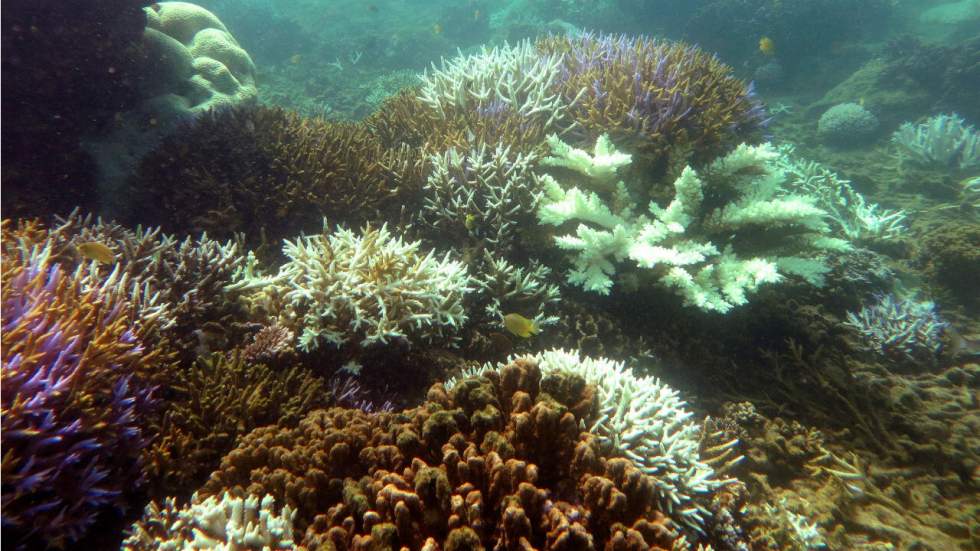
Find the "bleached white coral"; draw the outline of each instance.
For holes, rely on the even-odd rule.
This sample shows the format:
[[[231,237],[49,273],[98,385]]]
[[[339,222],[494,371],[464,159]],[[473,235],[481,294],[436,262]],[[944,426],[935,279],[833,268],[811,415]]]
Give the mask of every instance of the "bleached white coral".
[[[806,517],[791,510],[786,499],[782,498],[776,505],[765,503],[765,511],[777,522],[777,530],[784,532],[786,537],[796,550],[805,551],[823,549],[827,547],[823,537],[818,529],[817,524],[809,522]]]
[[[629,458],[644,472],[653,477],[662,507],[691,528],[700,531],[708,512],[696,500],[730,481],[715,479],[713,468],[699,458],[700,426],[691,419],[692,415],[676,391],[654,377],[638,377],[622,363],[603,358],[581,357],[579,352],[555,349],[514,359],[535,361],[544,376],[551,374],[577,375],[596,388],[599,409],[595,418],[587,421],[590,431],[598,436],[600,444],[609,452]],[[493,367],[488,365],[465,372],[461,377],[480,375],[488,370],[502,368],[504,363]],[[445,386],[451,389],[458,379],[450,379]]]
[[[560,73],[563,55],[541,54],[529,39],[514,46],[507,44],[489,49],[485,47],[477,54],[465,56],[461,54],[450,60],[443,60],[440,67],[433,66],[421,78],[422,83],[419,99],[434,109],[441,116],[445,117],[453,108],[468,111],[491,111],[504,107],[531,123],[553,131],[562,131],[571,125],[564,122],[568,104],[557,94],[551,92],[551,87]]]
[[[785,172],[775,163],[782,155],[770,145],[750,146],[744,144],[702,170],[702,174],[687,166],[674,183],[675,198],[665,208],[652,201],[648,208],[649,215],[634,215],[635,208],[622,181],[617,185],[609,202],[617,207],[613,211],[596,191],[583,191],[575,187],[566,189],[548,175],[540,178],[545,195],[538,213],[540,223],[555,225],[577,220],[575,233],[555,237],[559,248],[574,252],[568,282],[606,295],[612,286],[618,263],[630,258],[640,268],[656,270],[660,283],[681,295],[686,303],[707,311],[725,312],[747,301],[747,295],[766,283],[778,282],[786,275],[794,275],[818,286],[826,269],[821,258],[822,251],[850,249],[848,242],[832,237],[825,212],[811,195],[787,192]],[[767,243],[764,248],[743,246],[743,242]]]
[[[918,125],[906,122],[893,134],[892,141],[898,148],[901,156],[917,164],[945,168],[957,168],[964,170],[980,166],[980,134],[960,117],[954,113],[937,115]]]
[[[175,498],[167,498],[162,507],[153,502],[146,506],[143,518],[132,527],[129,535],[122,545],[123,550],[157,549],[162,550],[225,550],[248,549],[262,550],[283,549],[296,549],[293,539],[293,522],[296,512],[287,505],[277,515],[274,497],[268,495],[261,497],[253,495],[246,498],[236,497],[226,492],[219,499],[216,495],[200,501],[195,494],[188,506],[178,509]]]
[[[831,170],[813,161],[806,161],[792,157],[795,149],[790,145],[784,145],[779,148],[781,155],[775,162],[786,174],[787,180],[785,188],[788,192],[804,194],[816,198],[816,205],[827,213],[827,219],[834,231],[852,240],[888,240],[900,238],[905,232],[905,212],[901,210],[885,209],[874,203],[868,203],[862,195],[852,188],[848,180],[842,178]]]
[[[621,167],[629,165],[632,160],[632,156],[615,150],[607,134],[601,135],[597,140],[592,154],[580,149],[574,148],[564,142],[555,133],[547,136],[547,143],[551,149],[552,155],[541,160],[542,166],[556,166],[570,169],[601,182],[613,181],[616,177],[616,171]]]
[[[432,251],[422,252],[419,242],[406,242],[383,226],[379,229],[365,228],[361,234],[343,228],[328,234],[326,222],[324,233],[285,242],[284,253],[289,259],[274,277],[261,277],[251,268],[242,272],[236,288],[252,290],[254,296],[266,301],[284,326],[295,326],[300,332],[300,347],[307,350],[316,348],[323,340],[339,345],[355,340],[363,346],[398,338],[427,340],[452,337],[466,319],[462,301],[470,282],[465,265],[452,259],[449,253],[440,259]]]
[[[497,250],[506,249],[515,236],[520,216],[535,211],[541,196],[530,170],[535,158],[533,154],[511,153],[509,148],[499,144],[494,150],[482,144],[463,154],[452,147],[443,154],[430,156],[432,170],[424,187],[425,198],[419,221],[437,230],[464,233],[473,238],[478,239]]]

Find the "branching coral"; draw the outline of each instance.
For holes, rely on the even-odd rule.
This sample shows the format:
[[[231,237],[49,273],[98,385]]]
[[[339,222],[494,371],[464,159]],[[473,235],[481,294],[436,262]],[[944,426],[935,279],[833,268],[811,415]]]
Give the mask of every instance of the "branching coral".
[[[16,537],[34,537],[51,546],[62,546],[83,536],[102,510],[124,506],[124,497],[144,481],[139,456],[149,439],[143,425],[155,406],[152,390],[165,374],[169,359],[158,349],[144,345],[144,336],[154,332],[155,318],[136,318],[128,300],[131,292],[127,276],[117,267],[104,280],[81,267],[72,273],[53,260],[51,242],[29,247],[11,241],[33,232],[29,224],[15,230],[3,224],[2,374],[3,490],[2,498],[4,527],[16,531]]]
[[[932,301],[919,301],[912,298],[898,298],[893,295],[878,295],[876,303],[864,307],[858,312],[849,312],[847,316],[847,324],[860,333],[868,342],[873,349],[892,361],[900,365],[931,365],[935,363],[942,346],[941,336],[946,323],[942,322],[935,310]]]
[[[127,551],[170,549],[220,550],[224,549],[303,550],[294,544],[292,521],[296,512],[287,505],[277,514],[274,499],[269,496],[260,497],[253,495],[243,498],[226,493],[219,498],[214,495],[206,499],[193,499],[190,505],[179,508],[173,498],[166,499],[162,506],[154,502],[147,505],[142,519],[133,525],[130,534],[120,548]]]
[[[519,223],[536,209],[541,196],[531,172],[531,167],[536,157],[532,154],[510,153],[509,148],[499,144],[494,150],[482,144],[464,153],[452,148],[444,153],[430,157],[432,169],[424,188],[424,202],[420,217],[421,221],[438,232],[467,238],[503,254],[508,250],[516,236]]]
[[[654,270],[660,284],[679,293],[686,303],[706,311],[725,312],[748,301],[747,295],[763,284],[780,281],[785,275],[797,275],[818,286],[826,269],[820,257],[822,251],[850,249],[848,242],[830,237],[831,228],[824,220],[826,213],[812,196],[797,194],[786,186],[786,173],[775,163],[781,156],[771,145],[741,146],[715,161],[699,173],[687,166],[674,183],[675,197],[665,208],[652,201],[649,206],[650,216],[634,214],[634,206],[625,185],[621,181],[608,201],[597,193],[573,187],[566,189],[549,175],[540,177],[546,193],[538,212],[540,223],[559,226],[571,221],[579,221],[575,233],[556,237],[557,246],[574,253],[569,282],[606,295],[612,286],[617,264],[629,258],[640,268]]]
[[[187,493],[201,483],[218,464],[222,455],[234,447],[238,437],[257,427],[280,423],[292,426],[309,411],[337,403],[327,385],[304,368],[296,366],[275,370],[258,363],[251,363],[238,354],[228,357],[222,354],[213,354],[178,372],[170,385],[171,396],[159,431],[160,435],[144,455],[147,472],[152,483],[151,492],[155,496]]]
[[[561,57],[560,74],[555,80],[554,91],[569,104],[568,116],[579,125],[575,133],[582,142],[593,143],[600,135],[608,133],[615,143],[628,149],[655,158],[666,158],[670,148],[691,147],[698,158],[707,159],[748,138],[766,123],[764,113],[750,86],[733,77],[731,69],[716,57],[693,47],[678,43],[623,35],[583,34],[578,36],[554,36],[539,41],[536,46],[544,54]]]
[[[696,530],[702,530],[708,512],[697,499],[713,492],[728,482],[716,479],[712,468],[699,457],[700,427],[689,419],[693,414],[686,410],[676,391],[654,378],[636,376],[621,363],[601,358],[583,358],[576,352],[552,350],[519,359],[534,362],[546,378],[550,375],[576,376],[595,387],[597,409],[583,419],[605,453],[624,456],[654,478],[661,509],[678,517],[679,521]],[[464,376],[483,375],[497,368],[487,365],[464,374]],[[453,388],[459,383],[455,378],[446,383],[447,388]],[[724,449],[732,448],[736,441],[721,444]]]
[[[273,243],[302,231],[314,231],[324,215],[353,225],[394,213],[412,198],[421,182],[417,180],[414,153],[403,148],[382,146],[362,124],[330,123],[316,119],[306,119],[283,110],[260,107],[224,110],[207,114],[169,138],[141,161],[133,186],[137,194],[133,216],[162,226],[168,231],[191,233],[203,230],[219,238],[229,238],[236,232],[245,232],[249,242],[256,245],[264,240]]]
[[[270,427],[255,430],[228,456],[201,491],[201,495],[220,495],[229,489],[270,496],[297,509],[296,528],[306,528],[306,547],[347,549],[377,546],[416,549],[528,546],[537,549],[594,548],[670,548],[679,538],[675,525],[656,509],[654,478],[644,475],[626,459],[605,457],[595,437],[584,432],[580,420],[596,407],[593,389],[574,376],[556,374],[546,381],[532,362],[518,361],[487,377],[461,381],[448,393],[439,385],[433,387],[424,406],[398,414],[367,415],[353,411],[336,409],[312,412],[293,431]]]
[[[552,270],[534,261],[526,268],[519,268],[514,266],[504,258],[494,258],[488,250],[484,252],[483,267],[473,279],[475,294],[487,302],[485,312],[487,319],[499,323],[507,313],[520,313],[533,321],[536,327],[552,325],[558,321],[558,317],[552,314],[560,298],[558,286],[546,281]]]
[[[432,251],[421,252],[419,242],[407,242],[395,236],[384,225],[379,229],[366,228],[360,235],[344,228],[330,233],[324,220],[324,233],[286,242],[284,252],[289,260],[274,277],[262,278],[245,269],[232,289],[253,289],[253,300],[266,303],[282,324],[298,330],[300,347],[306,350],[316,349],[323,341],[339,346],[354,341],[365,347],[398,338],[429,340],[452,337],[466,320],[462,302],[470,281],[464,265],[451,259],[448,253],[440,260]]]
[[[964,120],[954,113],[937,115],[918,125],[906,122],[892,135],[892,142],[898,147],[900,156],[920,165],[965,170],[980,166],[980,134],[972,126],[966,125]]]
[[[890,240],[902,237],[905,233],[905,214],[904,210],[880,209],[878,204],[867,202],[861,194],[854,190],[849,181],[841,178],[831,170],[815,162],[794,158],[794,147],[787,145],[779,147],[781,156],[775,162],[787,175],[787,188],[815,198],[819,207],[828,213],[827,217],[836,232],[851,240]]]

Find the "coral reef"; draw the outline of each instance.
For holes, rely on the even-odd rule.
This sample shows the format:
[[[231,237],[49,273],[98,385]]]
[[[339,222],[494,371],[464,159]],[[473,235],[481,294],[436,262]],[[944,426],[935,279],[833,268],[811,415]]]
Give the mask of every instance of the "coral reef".
[[[946,323],[941,320],[935,310],[934,302],[928,301],[921,301],[911,297],[901,298],[891,294],[877,296],[874,304],[864,306],[859,312],[848,312],[846,324],[858,331],[868,342],[871,348],[899,366],[912,366],[918,369],[935,364],[942,347],[942,333]]]
[[[125,498],[144,482],[139,452],[150,442],[144,424],[153,414],[157,400],[152,396],[155,386],[167,378],[169,359],[162,350],[145,344],[145,336],[154,333],[157,317],[138,317],[129,302],[130,289],[127,276],[117,268],[105,279],[81,266],[73,272],[55,261],[50,241],[28,248],[18,239],[40,231],[29,223],[15,229],[5,222],[3,228],[2,362],[3,504],[4,536],[16,541],[37,539],[50,546],[63,546],[82,538],[101,512],[125,506]]]
[[[917,252],[916,260],[926,276],[943,291],[951,293],[954,300],[949,301],[951,306],[961,306],[968,309],[980,302],[976,292],[976,274],[980,273],[980,223],[966,221],[946,221],[929,230],[923,237]]]
[[[340,403],[326,384],[303,367],[293,366],[274,370],[262,364],[248,361],[241,354],[233,353],[230,357],[216,352],[179,371],[168,388],[167,409],[158,429],[159,436],[144,453],[146,472],[151,483],[150,492],[153,496],[181,495],[200,485],[219,463],[222,456],[234,447],[239,437],[257,427],[277,424],[292,426],[310,410]],[[345,389],[345,405],[352,405],[359,396]]]
[[[201,492],[202,496],[219,495],[228,490],[270,495],[297,510],[295,528],[306,529],[305,546],[348,549],[382,545],[398,548],[469,548],[499,544],[555,549],[567,546],[670,548],[679,536],[676,526],[655,508],[655,479],[643,474],[624,458],[605,458],[595,437],[580,429],[581,420],[597,407],[593,388],[577,377],[559,374],[543,377],[533,362],[518,361],[479,379],[460,380],[448,394],[440,385],[433,386],[425,405],[403,413],[367,416],[359,412],[337,409],[311,412],[296,429],[262,428],[252,432],[222,463]]]
[[[145,22],[142,6],[150,3],[145,0],[99,0],[81,3],[68,3],[57,0],[15,0],[3,5],[2,78],[5,84],[2,101],[3,133],[2,147],[3,169],[2,179],[4,216],[48,216],[54,213],[65,214],[78,207],[91,209],[97,205],[95,164],[80,146],[80,138],[104,126],[118,111],[133,107],[138,100],[139,59],[131,51],[139,45]]]
[[[549,326],[558,322],[559,318],[554,315],[560,298],[559,286],[547,282],[552,271],[545,266],[533,261],[526,267],[516,267],[503,258],[494,258],[490,251],[485,251],[482,266],[473,278],[474,295],[487,303],[484,309],[485,319],[498,323],[509,313],[519,313],[532,321],[537,328]]]
[[[283,325],[297,331],[299,348],[310,351],[325,343],[338,346],[354,342],[363,347],[396,339],[414,341],[452,338],[467,318],[461,301],[469,289],[470,280],[464,265],[451,259],[448,252],[440,261],[432,251],[422,252],[419,242],[408,242],[393,235],[384,225],[379,229],[365,228],[359,236],[346,228],[330,232],[325,220],[323,234],[302,237],[285,243],[284,253],[289,259],[275,276],[263,277],[256,274],[254,255],[250,267],[239,274],[239,279],[230,289],[252,291],[249,300],[260,305]]]
[[[184,234],[205,231],[221,240],[243,231],[249,245],[272,244],[299,233],[316,231],[324,216],[353,225],[398,214],[398,209],[411,204],[418,182],[412,179],[403,186],[399,174],[411,174],[412,151],[382,147],[364,126],[350,123],[330,123],[316,119],[306,119],[279,109],[259,107],[233,109],[205,114],[193,124],[178,131],[142,160],[131,189],[137,196],[130,215],[134,222],[159,224],[166,230]]]
[[[980,133],[954,113],[937,115],[918,125],[906,122],[892,135],[892,143],[896,145],[903,159],[922,166],[963,170],[980,167]]]
[[[879,126],[877,117],[861,105],[854,103],[840,103],[826,110],[821,116],[817,125],[817,134],[825,143],[835,146],[843,147],[867,144],[872,140]]]
[[[294,545],[292,520],[296,513],[287,504],[277,514],[274,499],[269,496],[260,497],[254,495],[244,498],[225,493],[220,498],[213,496],[202,500],[192,499],[190,506],[178,507],[174,498],[166,499],[162,506],[154,502],[147,505],[143,518],[131,527],[131,532],[120,548],[127,551],[170,549],[263,549],[304,550]]]
[[[579,145],[595,143],[601,135],[608,134],[617,145],[644,157],[645,162],[655,165],[673,154],[682,153],[681,158],[669,160],[674,163],[705,161],[726,151],[740,142],[753,138],[766,122],[765,114],[750,86],[732,76],[731,69],[716,57],[694,47],[679,43],[623,35],[583,34],[575,37],[555,36],[539,40],[536,48],[551,56],[562,55],[559,71],[552,88],[568,105],[567,116],[578,125],[571,131]]]
[[[654,270],[660,284],[679,293],[686,303],[706,311],[726,312],[748,301],[747,294],[765,283],[779,282],[786,275],[797,275],[812,284],[819,285],[826,268],[821,259],[822,252],[849,249],[847,241],[831,237],[831,227],[823,220],[827,213],[812,198],[786,186],[786,174],[775,162],[781,154],[771,146],[741,146],[697,173],[688,165],[674,183],[675,197],[665,209],[652,200],[649,206],[650,216],[634,213],[635,205],[621,181],[607,202],[594,191],[583,191],[577,187],[564,188],[548,174],[540,178],[546,193],[538,212],[540,223],[559,226],[571,221],[580,221],[575,233],[556,237],[559,248],[574,252],[573,269],[568,276],[569,283],[608,295],[617,264],[628,258],[640,268]]]
[[[731,481],[714,479],[714,470],[699,457],[700,427],[689,419],[693,414],[686,410],[676,391],[654,378],[635,376],[620,363],[603,358],[581,358],[578,352],[552,350],[534,355],[517,359],[536,364],[545,378],[551,375],[578,376],[595,389],[596,410],[583,419],[604,453],[627,457],[643,472],[652,476],[661,510],[669,513],[686,526],[701,532],[710,513],[697,499],[708,495]],[[486,365],[476,370],[464,371],[463,376],[482,375],[503,367]],[[450,379],[445,386],[451,390],[460,383],[457,379]],[[719,448],[731,448],[736,442],[721,443]]]

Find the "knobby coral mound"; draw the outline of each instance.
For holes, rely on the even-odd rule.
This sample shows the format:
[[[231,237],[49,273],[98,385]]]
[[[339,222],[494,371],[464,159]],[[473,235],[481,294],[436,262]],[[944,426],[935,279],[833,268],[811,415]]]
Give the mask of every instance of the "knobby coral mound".
[[[754,136],[766,123],[765,114],[751,87],[733,76],[731,68],[709,53],[685,44],[625,35],[584,34],[577,36],[553,36],[539,41],[536,46],[543,54],[561,56],[558,75],[552,88],[568,104],[567,115],[577,125],[572,133],[581,145],[594,143],[602,134],[608,134],[614,142],[655,161],[667,158],[671,151],[691,151],[694,160],[705,161]],[[683,157],[678,161],[686,162],[692,159]]]
[[[15,531],[15,538],[34,537],[50,546],[62,546],[83,537],[101,511],[125,505],[125,497],[143,482],[140,454],[150,440],[143,424],[157,405],[152,391],[168,372],[169,359],[160,349],[146,345],[146,336],[154,333],[159,317],[139,317],[140,310],[131,306],[128,277],[118,267],[105,279],[81,266],[73,272],[55,261],[50,241],[25,248],[28,236],[45,233],[29,222],[16,229],[4,222],[2,250],[2,342],[3,528]]]
[[[416,155],[405,147],[385,148],[363,124],[331,123],[317,119],[306,119],[284,110],[262,107],[244,107],[207,113],[194,123],[177,131],[143,159],[131,184],[137,196],[131,216],[142,223],[160,224],[167,230],[184,234],[202,231],[223,239],[242,231],[250,244],[277,243],[280,239],[306,231],[315,231],[323,216],[357,225],[369,220],[385,219],[398,213],[403,203],[410,202],[421,178],[409,177],[404,183],[401,175],[414,175]]]
[[[367,227],[359,234],[345,228],[331,232],[324,220],[324,233],[285,242],[284,253],[289,259],[274,277],[264,277],[257,275],[254,255],[249,266],[239,274],[238,281],[229,288],[252,291],[247,300],[279,320],[280,324],[296,329],[300,348],[309,351],[326,342],[338,346],[351,342],[364,346],[387,342],[393,339],[428,340],[452,338],[466,320],[462,299],[469,290],[470,279],[463,264],[452,259],[448,252],[441,260],[431,251],[422,251],[420,242],[408,242],[391,234],[385,225],[378,229]]]
[[[644,475],[628,459],[605,457],[597,438],[581,426],[598,408],[596,389],[577,376],[557,373],[544,378],[534,362],[519,360],[481,378],[462,379],[448,392],[440,384],[432,387],[425,405],[399,414],[370,414],[340,409],[313,411],[294,429],[268,427],[255,430],[229,455],[200,492],[200,497],[221,495],[227,491],[269,496],[296,509],[295,529],[306,531],[304,544],[311,548],[359,549],[374,546],[411,549],[514,546],[542,549],[577,548],[669,548],[679,540],[678,528],[658,510],[655,478]]]

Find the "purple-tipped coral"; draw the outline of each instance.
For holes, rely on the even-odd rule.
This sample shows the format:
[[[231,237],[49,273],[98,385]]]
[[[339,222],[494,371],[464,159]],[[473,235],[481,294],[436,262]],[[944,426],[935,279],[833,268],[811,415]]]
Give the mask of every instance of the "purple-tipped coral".
[[[690,45],[641,37],[588,33],[573,37],[550,37],[536,43],[541,52],[563,54],[561,71],[554,88],[571,106],[567,112],[578,125],[579,138],[585,143],[593,143],[601,134],[608,134],[613,142],[655,157],[665,154],[670,147],[692,148],[695,155],[709,158],[750,137],[768,123],[764,111],[751,86],[733,77],[731,69],[714,56]]]
[[[152,375],[159,370],[160,354],[143,346],[140,336],[146,329],[129,316],[126,278],[115,272],[103,281],[80,269],[71,274],[51,260],[51,247],[34,247],[28,252],[14,242],[24,228],[13,231],[4,223],[2,286],[2,418],[3,452],[2,519],[5,533],[10,530],[16,538],[38,539],[48,546],[62,546],[83,536],[104,508],[122,505],[124,494],[141,483],[140,451],[148,443],[139,421],[154,406]]]
[[[847,324],[862,334],[873,349],[896,364],[908,366],[930,366],[935,363],[942,347],[942,332],[947,324],[941,321],[931,301],[918,301],[911,298],[897,298],[893,295],[879,295],[875,304],[864,306],[860,312],[849,312],[847,316]]]

